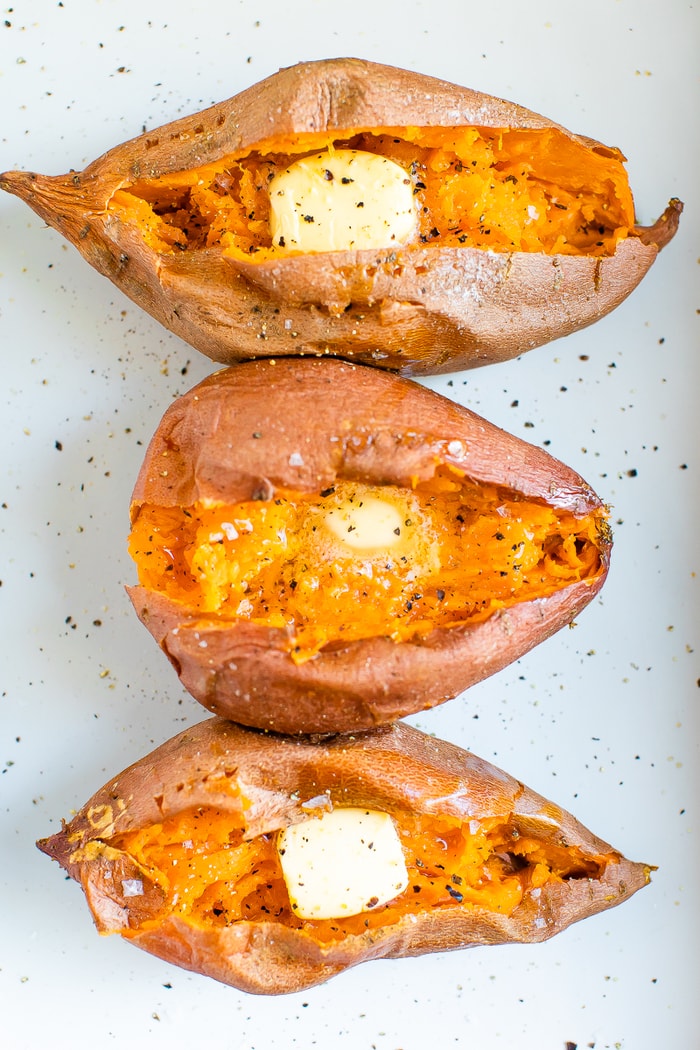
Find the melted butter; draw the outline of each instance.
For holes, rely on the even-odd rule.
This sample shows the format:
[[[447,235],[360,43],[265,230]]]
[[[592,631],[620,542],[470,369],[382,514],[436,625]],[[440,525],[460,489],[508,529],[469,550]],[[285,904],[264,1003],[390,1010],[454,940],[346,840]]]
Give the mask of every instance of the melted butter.
[[[370,911],[394,898],[408,886],[408,875],[401,845],[394,822],[388,813],[358,808],[341,808],[291,826],[279,834],[278,850],[284,878],[294,914],[301,919],[328,919]]]
[[[273,245],[284,250],[307,252],[322,252],[352,249],[379,249],[402,245],[413,239],[417,230],[417,216],[411,179],[402,167],[389,158],[363,151],[340,149],[301,158],[270,182],[270,227]]]

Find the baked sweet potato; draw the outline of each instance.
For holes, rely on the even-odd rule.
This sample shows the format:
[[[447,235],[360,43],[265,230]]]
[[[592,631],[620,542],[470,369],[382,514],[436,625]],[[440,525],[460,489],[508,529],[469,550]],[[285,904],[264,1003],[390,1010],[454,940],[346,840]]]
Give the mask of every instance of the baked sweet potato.
[[[183,732],[106,784],[59,833],[37,844],[81,884],[99,932],[114,933],[166,960],[250,992],[270,994],[296,991],[322,982],[350,966],[375,958],[409,956],[486,944],[542,941],[574,922],[622,902],[649,881],[650,866],[631,862],[583,827],[575,818],[492,765],[453,745],[400,724],[362,734],[316,742],[256,732],[215,717]],[[405,889],[384,901],[369,899],[361,911],[319,918],[299,918],[288,890],[280,834],[297,825],[316,843],[304,862],[310,878],[323,859],[318,847],[329,814],[352,809],[391,817],[406,870]],[[361,878],[362,856],[371,857],[374,843],[364,841],[360,855],[346,851],[331,876],[339,884]]]
[[[130,550],[138,568],[139,585],[128,589],[136,612],[163,648],[189,692],[210,710],[243,724],[290,733],[332,733],[368,728],[438,704],[498,670],[571,621],[598,592],[606,576],[611,542],[604,506],[579,475],[548,455],[418,384],[378,370],[331,359],[250,361],[209,377],[169,407],[149,446],[132,498]]]
[[[620,303],[635,287],[676,230],[682,205],[675,199],[652,227],[637,226],[622,154],[512,103],[416,73],[354,59],[334,59],[287,68],[227,101],[144,134],[108,152],[81,172],[53,178],[20,171],[0,175],[0,187],[19,196],[75,245],[87,260],[159,321],[214,360],[226,363],[269,355],[332,354],[414,375],[450,371],[506,359],[591,323]],[[300,193],[295,214],[296,244],[270,225],[275,203],[285,195],[275,178],[309,158],[316,166],[314,189]],[[344,236],[308,243],[301,236],[317,228],[320,211],[342,206],[349,217]],[[403,182],[410,202],[398,208],[412,220],[398,229],[386,219]],[[377,158],[400,177],[392,190],[375,179]],[[364,176],[335,166],[368,159]]]

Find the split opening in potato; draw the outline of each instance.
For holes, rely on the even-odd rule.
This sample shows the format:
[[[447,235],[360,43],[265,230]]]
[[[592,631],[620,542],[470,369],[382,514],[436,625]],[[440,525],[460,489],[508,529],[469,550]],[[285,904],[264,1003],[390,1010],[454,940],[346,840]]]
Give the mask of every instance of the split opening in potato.
[[[603,509],[579,517],[495,486],[477,484],[440,465],[431,479],[409,488],[342,480],[316,494],[278,489],[271,499],[177,507],[144,504],[135,511],[130,546],[141,585],[182,604],[203,619],[245,620],[284,632],[291,656],[301,663],[324,648],[380,635],[398,642],[420,639],[432,631],[477,623],[518,602],[542,598],[579,581],[595,581],[604,570],[601,552],[609,532]]]
[[[320,918],[303,918],[295,909],[279,853],[286,848],[282,829],[249,838],[233,816],[212,808],[198,807],[150,826],[114,837],[107,845],[123,855],[121,887],[115,879],[114,893],[131,914],[131,932],[152,928],[173,913],[204,927],[226,927],[240,921],[259,922],[274,921],[292,928],[310,930],[316,940],[329,943],[400,921],[406,915],[429,911],[481,908],[508,916],[516,910],[527,893],[536,898],[541,888],[574,879],[597,879],[611,857],[585,857],[575,845],[545,842],[521,832],[509,818],[491,816],[464,822],[457,817],[423,815],[405,812],[388,815],[364,809],[360,812],[376,817],[387,816],[395,830],[405,866],[405,888],[390,898],[375,901],[365,886],[366,903],[355,911],[343,907],[343,897],[335,897],[338,914]],[[360,853],[370,844],[364,839],[342,844],[344,861],[336,867],[337,878],[349,883],[362,878]],[[323,836],[316,834],[303,859],[309,870],[322,861],[318,853]],[[312,816],[297,829],[319,828],[328,815]],[[343,809],[334,809],[329,799],[330,812],[343,815]]]
[[[123,221],[137,225],[149,247],[158,252],[195,251],[217,247],[227,258],[259,262],[295,253],[433,245],[570,255],[612,256],[619,241],[634,233],[634,206],[622,155],[616,150],[573,139],[557,128],[523,129],[468,127],[402,128],[299,134],[269,140],[199,168],[124,183],[112,196],[108,208]]]

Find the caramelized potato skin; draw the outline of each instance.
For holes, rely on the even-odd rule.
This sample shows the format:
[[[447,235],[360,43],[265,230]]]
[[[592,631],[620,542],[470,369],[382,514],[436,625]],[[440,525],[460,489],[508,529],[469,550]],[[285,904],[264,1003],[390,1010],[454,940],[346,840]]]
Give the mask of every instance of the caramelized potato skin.
[[[60,832],[38,843],[40,849],[61,864],[82,887],[99,931],[125,934],[132,943],[168,961],[252,993],[275,994],[296,991],[322,982],[352,965],[375,958],[394,958],[487,944],[542,941],[572,923],[622,902],[649,881],[650,867],[626,860],[619,852],[584,828],[574,817],[497,768],[459,748],[400,723],[362,734],[324,740],[296,739],[252,731],[215,717],[183,732],[104,785]],[[455,818],[467,823],[499,816],[512,823],[514,831],[560,851],[562,845],[599,867],[599,877],[557,881],[527,893],[509,917],[476,905],[416,912],[393,923],[327,945],[314,940],[313,931],[288,928],[272,920],[209,928],[186,917],[171,915],[154,924],[150,914],[159,907],[143,896],[126,896],[119,890],[120,880],[140,875],[127,855],[109,844],[115,837],[162,821],[196,807],[217,807],[251,839],[307,818],[317,796],[325,794],[332,804],[355,805],[386,811],[399,820],[402,811]]]
[[[278,489],[318,493],[343,480],[410,488],[434,478],[440,466],[479,485],[495,485],[518,499],[528,499],[578,517],[605,513],[601,501],[580,476],[542,450],[508,434],[447,399],[408,380],[336,360],[301,359],[251,362],[213,375],[174,403],[164,416],[149,447],[132,495],[132,521],[144,505],[187,508],[198,502],[228,504],[248,500],[273,500]],[[499,670],[572,620],[598,594],[607,573],[611,543],[608,531],[596,537],[601,566],[594,578],[577,580],[544,597],[512,603],[479,622],[436,629],[420,637],[397,642],[385,635],[329,644],[305,663],[292,660],[288,630],[201,611],[191,604],[142,585],[127,588],[135,610],[173,664],[187,690],[209,710],[243,724],[288,733],[332,733],[364,730],[440,703]]]
[[[633,290],[676,230],[682,205],[674,200],[651,227],[635,227],[608,258],[419,244],[395,251],[344,251],[277,258],[262,263],[226,260],[219,247],[164,253],[148,245],[137,226],[109,205],[116,193],[140,180],[156,180],[254,150],[261,143],[312,133],[405,127],[475,126],[499,129],[557,130],[570,142],[601,155],[620,159],[619,151],[567,131],[544,117],[506,101],[413,72],[353,59],[335,59],[292,66],[209,109],[146,133],[109,151],[81,172],[51,178],[28,171],[0,174],[0,187],[18,196],[73,243],[88,261],[154,317],[210,358],[225,364],[263,356],[334,355],[410,375],[453,371],[507,359],[592,323],[615,307]]]

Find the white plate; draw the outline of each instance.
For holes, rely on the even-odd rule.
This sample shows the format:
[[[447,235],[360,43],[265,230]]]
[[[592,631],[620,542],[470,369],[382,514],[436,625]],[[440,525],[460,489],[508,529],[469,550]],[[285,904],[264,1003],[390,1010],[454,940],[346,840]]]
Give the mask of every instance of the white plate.
[[[593,0],[585,4],[497,2],[257,2],[144,4],[135,0],[30,4],[17,0],[0,21],[0,169],[23,168],[54,174],[77,168],[128,137],[228,96],[280,67],[304,59],[350,54],[417,69],[509,98],[625,150],[640,221],[651,222],[674,194],[687,201],[680,232],[630,299],[600,324],[513,362],[428,383],[576,467],[611,505],[617,543],[608,584],[574,629],[562,632],[503,673],[414,723],[491,759],[557,801],[630,856],[659,866],[650,886],[621,907],[580,924],[544,945],[486,949],[362,966],[308,993],[273,999],[250,997],[162,963],[115,938],[98,938],[79,889],[33,847],[114,773],[201,716],[133,614],[122,587],[135,578],[125,550],[128,498],[146,443],[167,404],[215,367],[139,311],[14,197],[0,198],[0,343],[2,347],[2,656],[0,1039],[11,1050],[49,1046],[225,1047],[229,1050],[468,1047],[474,1050],[563,1050],[567,1046],[643,1050],[692,1045],[698,965],[698,579],[698,249],[697,6],[688,4]]]

